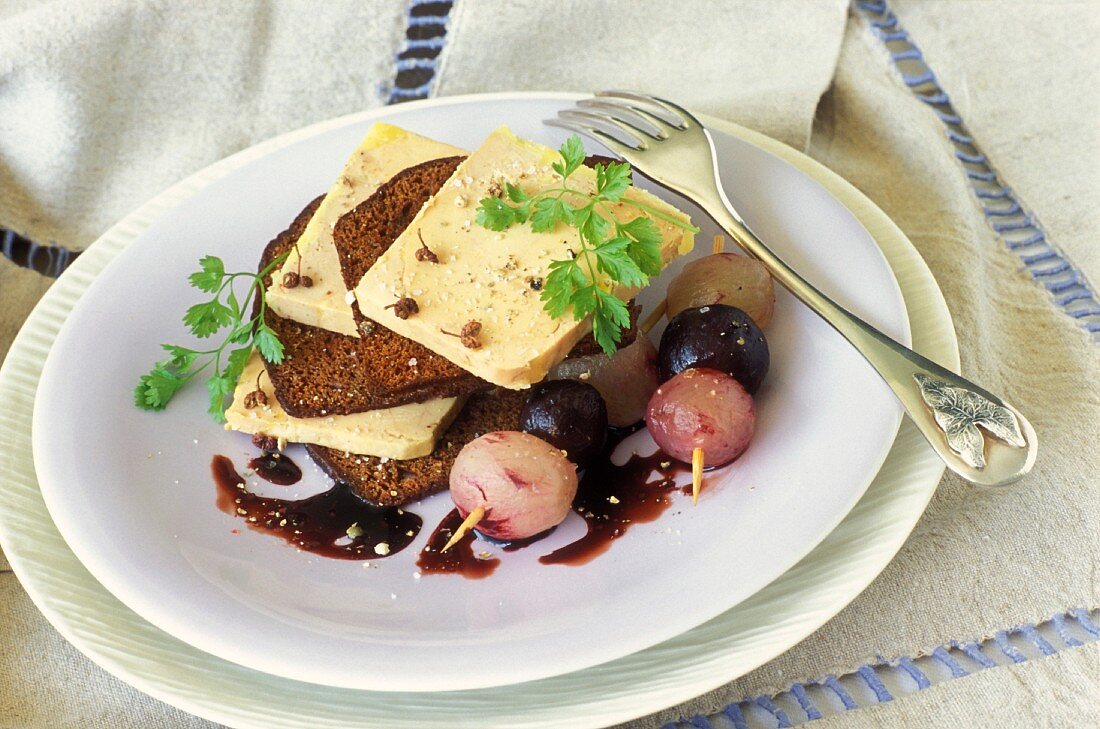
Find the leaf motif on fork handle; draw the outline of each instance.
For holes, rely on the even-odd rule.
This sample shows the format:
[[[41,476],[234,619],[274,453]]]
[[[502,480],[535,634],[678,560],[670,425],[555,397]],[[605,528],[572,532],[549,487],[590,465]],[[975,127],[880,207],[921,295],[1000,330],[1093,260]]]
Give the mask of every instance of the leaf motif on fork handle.
[[[1025,447],[1026,443],[1015,415],[1010,411],[975,392],[952,386],[946,382],[918,372],[913,376],[919,385],[922,398],[931,410],[937,423],[944,432],[948,446],[973,467],[980,469],[985,468],[984,437],[978,427],[979,425],[995,437],[1015,447]]]

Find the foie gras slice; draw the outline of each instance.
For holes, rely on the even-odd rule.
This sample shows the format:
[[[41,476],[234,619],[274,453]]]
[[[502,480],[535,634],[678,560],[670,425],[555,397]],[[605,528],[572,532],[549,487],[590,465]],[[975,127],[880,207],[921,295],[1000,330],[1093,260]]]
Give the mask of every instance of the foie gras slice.
[[[273,277],[267,296],[268,303],[277,314],[294,321],[351,336],[359,336],[348,293],[342,276],[339,257],[333,239],[333,228],[339,218],[363,201],[401,170],[430,160],[467,154],[464,150],[427,138],[385,123],[375,123],[346,163],[341,174],[331,187],[304,231],[296,247]],[[282,280],[286,272],[294,272],[312,278],[313,286],[283,287]]]
[[[555,320],[544,310],[540,292],[552,261],[567,259],[580,250],[578,231],[560,224],[553,231],[534,233],[528,224],[516,225],[503,232],[490,231],[474,222],[480,199],[499,192],[505,181],[520,186],[529,194],[560,186],[560,178],[550,169],[559,154],[546,146],[520,139],[504,126],[494,131],[464,162],[356,286],[354,293],[363,314],[398,333],[421,344],[485,380],[506,388],[523,389],[540,380],[591,330],[591,319],[575,321],[570,312]],[[652,218],[662,233],[661,256],[664,264],[692,249],[693,233],[663,219]],[[689,224],[688,216],[652,194],[631,186],[625,196]],[[595,190],[595,172],[583,166],[569,178],[569,186],[590,192]],[[470,348],[456,335],[471,321],[480,323],[479,348]],[[624,222],[644,214],[638,208],[620,203],[610,205],[612,215]],[[394,303],[401,298],[414,299],[419,311],[403,319],[395,314]],[[638,290],[610,283],[604,277],[601,284],[626,301]],[[416,255],[425,244],[438,257],[437,264]]]
[[[259,354],[253,352],[234,390],[233,403],[225,412],[226,428],[250,434],[262,434],[293,443],[309,443],[352,454],[404,460],[422,457],[432,453],[441,434],[446,431],[464,403],[465,398],[442,398],[420,403],[347,415],[301,418],[290,417],[279,404]],[[246,396],[258,387],[266,395],[266,404],[247,408],[244,404]]]

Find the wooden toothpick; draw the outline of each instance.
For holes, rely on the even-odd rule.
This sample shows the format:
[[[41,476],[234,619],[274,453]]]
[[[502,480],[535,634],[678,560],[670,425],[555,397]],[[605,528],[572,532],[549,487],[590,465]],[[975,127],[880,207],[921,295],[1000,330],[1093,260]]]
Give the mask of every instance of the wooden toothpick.
[[[693,449],[692,456],[692,493],[693,505],[697,504],[699,494],[701,487],[704,464],[704,453],[703,449],[698,447]]]
[[[442,549],[441,553],[445,552],[457,543],[471,529],[485,516],[485,507],[479,506],[471,511],[462,523],[455,531],[450,539]]]

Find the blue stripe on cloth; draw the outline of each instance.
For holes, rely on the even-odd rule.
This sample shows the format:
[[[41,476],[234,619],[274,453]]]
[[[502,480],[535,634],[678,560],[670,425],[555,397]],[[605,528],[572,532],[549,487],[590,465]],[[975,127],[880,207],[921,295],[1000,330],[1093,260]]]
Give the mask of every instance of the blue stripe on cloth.
[[[387,103],[392,104],[427,98],[431,95],[436,81],[439,58],[445,46],[452,0],[409,0],[407,8],[405,41],[402,48],[395,56],[393,81],[387,92]]]
[[[999,208],[991,206],[986,206],[982,208],[987,217],[1011,216],[1021,213],[1022,209],[1018,203],[1014,202],[1007,207],[1003,208]]]
[[[80,251],[73,251],[59,246],[38,244],[10,230],[0,229],[0,254],[18,266],[32,269],[43,275],[50,277],[58,277],[78,255]]]
[[[1034,626],[1028,625],[1021,627],[1019,632],[1030,641],[1045,655],[1052,655],[1058,651],[1038,632]]]
[[[918,99],[930,105],[936,105],[948,103],[949,99],[946,95],[941,92],[936,92],[932,93],[920,93],[916,94]]]
[[[1024,663],[1028,658],[1018,649],[1010,643],[1007,631],[998,631],[994,636],[994,642],[1001,652],[1015,663]]]
[[[879,702],[886,702],[892,700],[892,696],[880,679],[871,665],[865,665],[857,669],[857,673],[864,681],[872,691]]]
[[[721,713],[732,722],[734,729],[750,729],[743,713],[737,704],[731,704],[724,709]]]
[[[932,651],[931,655],[948,669],[953,678],[960,678],[969,674],[956,659],[942,646],[936,648]]]
[[[845,709],[853,709],[857,707],[856,703],[849,693],[843,688],[835,676],[827,676],[824,681],[824,685],[835,693],[841,702]]]
[[[940,683],[971,675],[975,672],[1033,660],[1100,640],[1099,610],[1074,609],[1054,616],[1038,625],[1027,625],[997,632],[993,637],[980,643],[971,641],[952,642],[916,657],[903,656],[891,661],[882,660],[861,666],[852,672],[838,677],[833,675],[792,683],[786,691],[743,698],[708,716],[698,715],[668,724],[664,729],[693,729],[729,727],[736,729],[774,729],[797,726],[825,717],[902,698]]]
[[[927,676],[920,670],[910,658],[906,657],[899,658],[898,664],[914,681],[918,689],[924,689],[929,687],[931,683]]]
[[[1090,634],[1095,637],[1100,637],[1100,627],[1097,627],[1092,621],[1089,612],[1082,608],[1077,608],[1072,613],[1073,616],[1080,625]]]
[[[790,691],[806,715],[808,720],[814,720],[822,717],[822,714],[810,698],[804,686],[800,683],[796,683],[791,686]]]
[[[755,703],[760,707],[774,716],[777,722],[777,729],[787,729],[793,726],[789,717],[783,710],[775,706],[771,699],[765,696],[760,696],[756,698]]]
[[[1061,250],[1048,241],[1040,225],[999,177],[988,158],[983,154],[917,45],[905,30],[887,2],[866,2],[858,0],[853,4],[857,12],[865,18],[872,33],[885,45],[891,61],[903,82],[917,98],[928,104],[945,126],[945,133],[971,182],[974,193],[980,200],[1002,200],[1005,205],[983,206],[983,211],[991,227],[1011,252],[1040,244],[1050,255],[1029,263],[1036,251],[1028,251],[1026,256],[1018,254],[1025,269],[1051,293],[1054,304],[1092,335],[1093,342],[1100,343],[1100,304],[1093,286]],[[1031,267],[1040,262],[1047,263],[1057,261],[1064,265],[1036,270]],[[1065,280],[1047,283],[1050,276],[1069,273]],[[1022,233],[1026,242],[1005,236],[1016,232]],[[1072,297],[1059,295],[1072,291]]]
[[[996,667],[996,663],[988,658],[978,644],[973,642],[966,642],[961,645],[961,649],[969,658],[977,663],[983,668],[991,668]]]

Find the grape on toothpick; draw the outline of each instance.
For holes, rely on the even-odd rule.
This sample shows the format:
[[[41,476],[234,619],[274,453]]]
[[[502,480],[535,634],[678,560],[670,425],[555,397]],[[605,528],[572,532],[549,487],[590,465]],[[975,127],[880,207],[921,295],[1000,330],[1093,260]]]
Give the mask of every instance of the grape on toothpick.
[[[714,369],[693,368],[681,372],[657,389],[647,408],[646,421],[650,434],[659,447],[670,456],[693,466],[693,500],[697,500],[704,466],[721,466],[738,457],[748,448],[755,430],[755,408],[752,398],[736,379]]]
[[[526,402],[521,410],[519,420],[521,430],[539,437],[565,453],[568,458],[581,468],[600,453],[605,442],[608,423],[608,410],[598,390],[590,384],[569,379],[547,381],[535,384],[531,389]]]
[[[481,436],[463,447],[456,459],[450,474],[450,495],[464,521],[441,551],[446,551],[476,526],[480,532],[491,538],[508,541],[534,536],[560,524],[569,513],[578,485],[575,466],[555,447],[534,435],[515,431],[495,431]]]

